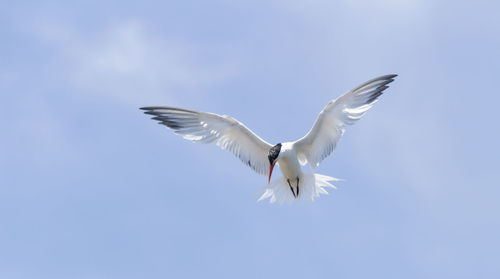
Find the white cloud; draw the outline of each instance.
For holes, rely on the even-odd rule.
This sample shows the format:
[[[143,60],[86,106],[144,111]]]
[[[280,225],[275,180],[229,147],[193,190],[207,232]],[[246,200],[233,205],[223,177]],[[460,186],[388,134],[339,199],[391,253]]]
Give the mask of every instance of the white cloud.
[[[348,0],[342,1],[327,1],[321,0],[312,2],[294,1],[283,1],[282,7],[286,7],[297,16],[306,18],[310,21],[326,21],[331,22],[340,19],[354,21],[351,23],[361,23],[370,28],[377,29],[375,28],[387,24],[387,16],[394,17],[404,22],[417,20],[427,13],[429,6],[428,1],[410,0],[393,0],[371,1]],[[378,21],[371,21],[369,25],[366,20],[370,20],[374,17],[378,17]],[[384,32],[383,29],[378,32]]]
[[[77,155],[78,151],[71,137],[71,128],[66,122],[72,115],[60,116],[61,101],[55,92],[60,92],[97,102],[107,101],[135,106],[175,104],[177,98],[187,98],[198,95],[203,89],[228,77],[236,71],[231,63],[204,63],[201,51],[186,44],[170,41],[147,31],[139,21],[129,21],[109,26],[101,31],[90,33],[70,26],[64,23],[50,23],[40,20],[34,28],[32,24],[27,33],[35,39],[37,49],[42,49],[45,57],[14,67],[0,67],[0,83],[3,91],[23,94],[23,98],[16,98],[8,99],[9,109],[2,112],[15,112],[15,117],[6,124],[13,127],[6,140],[9,143],[0,149],[0,164],[10,164],[13,158],[29,161],[39,168],[55,166]],[[23,146],[23,152],[18,152],[7,146]]]
[[[136,105],[155,103],[174,103],[177,95],[189,93],[199,93],[203,87],[209,86],[230,76],[236,71],[234,64],[227,62],[217,62],[217,64],[203,64],[202,51],[185,43],[168,40],[148,32],[142,23],[138,21],[129,21],[113,25],[88,39],[77,31],[60,24],[42,24],[40,30],[41,37],[55,46],[62,54],[62,72],[67,71],[66,75],[71,85],[87,94],[96,93],[102,97],[107,97],[123,102]]]

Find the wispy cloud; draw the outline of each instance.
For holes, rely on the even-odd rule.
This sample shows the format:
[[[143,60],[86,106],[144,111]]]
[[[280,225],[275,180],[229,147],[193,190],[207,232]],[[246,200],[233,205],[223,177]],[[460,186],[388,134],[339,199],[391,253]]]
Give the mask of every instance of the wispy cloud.
[[[235,65],[226,61],[211,60],[209,64],[203,58],[203,50],[190,44],[169,39],[150,31],[139,21],[126,21],[108,25],[101,30],[91,33],[63,22],[41,20],[27,27],[24,35],[44,49],[45,55],[41,61],[35,60],[19,64],[14,67],[0,66],[0,89],[5,92],[23,91],[23,98],[16,98],[12,95],[6,96],[9,107],[1,111],[17,116],[8,122],[12,129],[6,140],[6,144],[0,149],[2,164],[11,164],[20,161],[28,161],[39,167],[54,165],[66,160],[77,151],[71,135],[76,127],[66,124],[76,121],[70,113],[61,118],[61,107],[67,99],[61,100],[61,95],[71,95],[70,99],[80,99],[93,102],[109,102],[115,105],[131,105],[135,107],[154,104],[175,104],[179,98],[187,99],[198,97],[204,89],[229,77],[236,71]],[[22,152],[16,152],[7,146],[22,146]]]
[[[160,103],[167,100],[171,103],[176,100],[176,95],[202,91],[199,89],[222,80],[235,73],[235,65],[226,61],[220,61],[207,65],[200,56],[202,51],[186,43],[174,41],[151,33],[140,21],[127,21],[109,26],[101,32],[90,37],[81,35],[78,30],[70,28],[63,24],[45,23],[40,26],[39,33],[42,39],[50,43],[61,53],[62,67],[71,85],[87,94],[94,93],[98,96],[136,105],[155,102]]]

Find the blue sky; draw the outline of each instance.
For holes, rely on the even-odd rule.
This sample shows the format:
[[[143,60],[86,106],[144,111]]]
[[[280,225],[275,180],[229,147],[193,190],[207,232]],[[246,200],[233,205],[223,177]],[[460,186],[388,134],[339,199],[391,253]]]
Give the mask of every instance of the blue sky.
[[[220,1],[150,1],[144,2],[102,1],[7,1],[0,10],[0,123],[4,129],[0,141],[0,278],[70,278],[80,279],[142,278],[499,278],[500,189],[497,176],[500,164],[498,117],[500,60],[499,3],[492,1],[311,1]],[[316,172],[346,179],[330,194],[315,201],[281,206],[257,201],[256,192],[267,180],[252,171],[226,151],[185,141],[147,118],[137,107],[152,105],[168,105],[232,115],[271,143],[298,139],[305,134],[324,105],[360,83],[377,76],[396,72],[400,76],[362,120],[347,130],[334,155],[325,160]]]

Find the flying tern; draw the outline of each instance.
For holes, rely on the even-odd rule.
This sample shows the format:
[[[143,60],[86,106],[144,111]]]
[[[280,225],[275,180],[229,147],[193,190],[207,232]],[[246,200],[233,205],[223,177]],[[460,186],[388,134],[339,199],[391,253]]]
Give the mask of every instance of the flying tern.
[[[203,143],[212,143],[231,152],[257,173],[268,176],[268,183],[263,189],[263,193],[259,200],[269,198],[271,202],[280,202],[297,200],[302,197],[306,197],[312,201],[321,194],[328,194],[324,187],[336,188],[329,182],[340,180],[326,175],[315,174],[314,171],[325,158],[333,152],[346,127],[353,124],[362,117],[365,113],[375,102],[397,75],[392,74],[378,77],[362,84],[336,99],[331,101],[323,108],[309,132],[299,140],[272,145],[255,134],[242,123],[230,116],[166,106],[142,107],[146,114],[153,115],[152,119],[157,121],[171,129],[177,134],[188,140]],[[275,164],[279,165],[283,177],[271,182],[271,177]],[[303,172],[301,166],[306,164],[310,165],[311,173]]]

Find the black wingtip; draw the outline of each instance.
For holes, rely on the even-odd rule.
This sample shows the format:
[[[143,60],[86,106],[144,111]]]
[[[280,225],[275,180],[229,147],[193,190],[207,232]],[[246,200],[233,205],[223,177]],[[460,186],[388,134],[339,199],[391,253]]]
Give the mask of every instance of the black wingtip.
[[[378,78],[379,79],[393,79],[399,75],[397,74],[387,74],[389,75],[385,75]]]
[[[182,112],[186,113],[199,114],[200,112],[192,110],[184,109],[175,107],[165,106],[151,106],[149,107],[142,107],[138,108],[141,110],[152,111],[158,110],[169,111]]]
[[[166,109],[171,109],[171,107],[161,106],[149,106],[147,107],[142,107],[139,109],[144,110],[151,110]]]
[[[141,107],[140,109],[145,110],[149,110],[164,109],[169,109],[169,107],[159,106],[149,106],[147,107]]]

